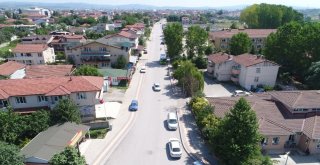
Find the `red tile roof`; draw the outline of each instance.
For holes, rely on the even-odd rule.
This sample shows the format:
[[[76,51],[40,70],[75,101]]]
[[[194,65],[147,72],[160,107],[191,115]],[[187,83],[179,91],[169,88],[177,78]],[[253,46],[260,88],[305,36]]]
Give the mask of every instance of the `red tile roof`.
[[[103,86],[103,77],[85,76],[72,76],[70,77],[54,77],[44,78],[22,79],[18,79],[0,80],[0,95],[7,95],[7,97],[13,96],[36,95],[40,95],[53,94],[54,92],[59,93],[62,91],[65,93],[69,93],[66,91],[75,92],[83,92],[96,91],[100,91]]]
[[[234,35],[240,33],[240,32],[247,33],[250,38],[265,38],[273,32],[275,33],[278,30],[274,29],[245,29],[241,30],[237,29],[232,29],[228,30],[224,30],[215,32],[211,32],[210,34],[210,38],[212,39],[217,38],[230,38]]]
[[[82,35],[63,35],[62,37],[69,39],[84,39],[86,38]]]
[[[25,78],[39,78],[44,77],[61,76],[67,76],[71,73],[73,66],[71,65],[30,65],[26,67],[26,74]]]
[[[120,36],[131,39],[136,39],[138,36],[134,34],[128,33],[130,32],[122,31],[116,34],[108,35],[104,37],[106,38],[110,38],[116,36]]]
[[[55,88],[49,92],[44,95],[49,96],[65,95],[69,95],[71,92],[64,87],[63,86],[59,86]]]
[[[233,56],[223,52],[218,52],[220,53],[213,54],[208,56],[208,60],[213,62],[214,63],[218,64],[221,63],[226,62],[224,61],[232,60],[233,58]]]
[[[0,75],[6,76],[10,76],[12,74],[16,71],[18,70],[27,67],[23,64],[18,62],[12,61],[8,61],[10,62],[7,62],[3,64],[0,65]]]
[[[12,51],[12,52],[17,53],[33,53],[42,52],[48,48],[49,47],[45,44],[17,44],[17,45]]]
[[[279,65],[274,62],[270,61],[266,59],[262,56],[252,55],[254,54],[244,53],[246,54],[237,55],[239,56],[234,56],[233,60],[237,63],[243,65],[247,67],[258,64],[263,62],[267,62],[272,63],[275,65]]]

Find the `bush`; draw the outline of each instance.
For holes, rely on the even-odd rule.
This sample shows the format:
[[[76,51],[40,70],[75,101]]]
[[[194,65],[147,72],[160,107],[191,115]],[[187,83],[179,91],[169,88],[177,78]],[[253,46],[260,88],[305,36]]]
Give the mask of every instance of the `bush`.
[[[125,87],[128,85],[128,80],[120,80],[119,84],[118,85],[118,86]]]
[[[103,129],[94,129],[89,131],[90,135],[91,138],[95,139],[99,138],[97,139],[101,139],[104,138],[107,132],[108,132],[106,128],[101,128]]]
[[[204,58],[200,56],[198,56],[198,58],[197,56],[193,62],[196,66],[198,69],[206,69],[207,67],[207,60]]]
[[[273,87],[266,85],[263,86],[264,91],[272,91],[273,89]]]

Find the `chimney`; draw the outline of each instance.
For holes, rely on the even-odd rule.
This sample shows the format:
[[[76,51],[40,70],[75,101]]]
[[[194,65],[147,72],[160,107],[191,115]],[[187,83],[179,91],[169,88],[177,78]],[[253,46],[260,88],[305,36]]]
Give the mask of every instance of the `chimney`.
[[[72,81],[72,76],[69,76],[69,81]]]

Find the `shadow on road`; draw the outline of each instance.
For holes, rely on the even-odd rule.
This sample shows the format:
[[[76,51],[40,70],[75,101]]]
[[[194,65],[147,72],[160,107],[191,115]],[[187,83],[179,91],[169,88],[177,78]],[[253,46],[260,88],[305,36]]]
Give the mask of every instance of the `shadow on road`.
[[[159,61],[149,61],[151,62],[147,62],[145,65],[150,68],[163,68],[168,66],[166,65],[161,65],[160,66]]]

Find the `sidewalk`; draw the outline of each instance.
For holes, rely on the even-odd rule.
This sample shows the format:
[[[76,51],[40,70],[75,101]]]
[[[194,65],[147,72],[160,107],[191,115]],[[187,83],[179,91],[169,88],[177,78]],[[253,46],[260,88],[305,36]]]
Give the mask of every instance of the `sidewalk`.
[[[110,153],[110,151],[105,151],[108,147],[111,151],[114,145],[119,142],[118,138],[119,139],[123,138],[125,136],[126,132],[129,129],[123,129],[127,126],[130,119],[134,118],[134,113],[129,112],[128,109],[129,105],[131,101],[135,96],[137,92],[138,88],[136,87],[139,85],[140,75],[137,71],[132,77],[132,79],[128,89],[126,90],[123,101],[119,111],[118,117],[119,118],[110,120],[110,124],[112,124],[112,130],[108,132],[105,138],[103,139],[88,139],[84,142],[80,144],[80,150],[81,154],[85,157],[87,164],[92,165],[99,157],[102,161],[105,158],[101,158],[102,153]]]

